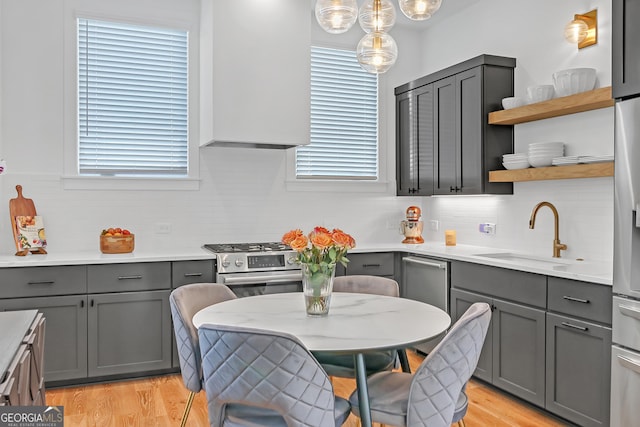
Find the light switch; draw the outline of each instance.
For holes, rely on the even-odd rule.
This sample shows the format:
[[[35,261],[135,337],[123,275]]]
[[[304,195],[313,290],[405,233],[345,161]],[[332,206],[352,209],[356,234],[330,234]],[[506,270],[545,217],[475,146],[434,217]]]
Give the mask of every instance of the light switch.
[[[483,223],[479,224],[479,231],[484,234],[488,234],[491,235],[495,234],[495,229],[496,225],[492,223]]]

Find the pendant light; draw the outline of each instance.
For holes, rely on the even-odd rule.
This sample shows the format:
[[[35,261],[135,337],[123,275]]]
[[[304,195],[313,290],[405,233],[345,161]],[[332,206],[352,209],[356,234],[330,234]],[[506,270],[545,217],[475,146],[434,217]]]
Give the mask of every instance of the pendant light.
[[[419,21],[428,19],[441,7],[442,0],[398,0],[400,8],[404,15],[413,20]]]
[[[363,69],[370,73],[378,74],[386,72],[396,61],[398,53],[396,42],[389,34],[381,32],[372,32],[365,35],[358,44],[356,52],[358,61]]]
[[[358,18],[358,6],[356,0],[316,0],[315,13],[317,21],[322,28],[329,33],[334,34],[344,33],[350,29]]]
[[[361,27],[366,33],[375,32],[387,32],[394,26],[396,19],[396,12],[394,7],[390,0],[367,0],[360,9],[358,19]]]

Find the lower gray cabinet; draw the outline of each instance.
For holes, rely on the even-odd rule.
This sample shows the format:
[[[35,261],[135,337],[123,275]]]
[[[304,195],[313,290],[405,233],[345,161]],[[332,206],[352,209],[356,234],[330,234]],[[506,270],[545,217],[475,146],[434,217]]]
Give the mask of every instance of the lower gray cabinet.
[[[89,295],[88,332],[88,375],[92,377],[167,369],[171,367],[171,343],[172,335],[169,304],[169,290],[130,292]]]
[[[505,301],[494,299],[493,304],[494,310],[492,318],[493,322],[493,376],[492,383],[497,386],[515,395],[540,406],[544,406],[545,392],[545,311]]]
[[[44,363],[45,370],[44,374],[46,382],[83,378],[87,377],[87,295],[73,295],[71,296],[60,296],[10,299],[0,300],[0,310],[4,311],[15,310],[36,309],[43,313],[46,320]]]
[[[491,305],[493,313],[491,323],[476,370],[475,376],[530,402],[543,406],[545,389],[545,310],[528,307],[483,295],[451,288],[451,315],[456,321],[474,302],[485,302]]]
[[[583,427],[602,426],[609,426],[609,412],[611,344],[611,328],[565,316],[548,313],[546,330],[546,409]]]
[[[482,295],[451,288],[450,293],[450,314],[452,318],[452,323],[459,319],[473,303],[482,302],[492,305],[493,299]],[[478,378],[490,383],[492,382],[493,372],[493,334],[491,325],[490,324],[474,375]]]
[[[369,275],[386,277],[394,279],[394,252],[382,252],[380,253],[364,253],[348,254],[347,256],[350,262],[347,264],[346,271],[346,275]]]

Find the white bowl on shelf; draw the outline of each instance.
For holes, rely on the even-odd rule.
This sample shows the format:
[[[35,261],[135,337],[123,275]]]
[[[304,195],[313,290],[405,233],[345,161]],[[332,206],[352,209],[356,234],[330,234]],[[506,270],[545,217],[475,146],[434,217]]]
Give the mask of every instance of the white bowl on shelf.
[[[528,99],[530,103],[536,103],[541,102],[552,99],[555,94],[554,85],[536,85],[534,86],[529,86],[527,89]]]
[[[563,97],[587,91],[594,89],[596,80],[596,70],[593,68],[574,68],[572,69],[561,70],[552,74],[555,90],[558,96]]]
[[[530,165],[527,159],[522,160],[505,161],[504,160],[503,165],[506,169],[511,170],[521,169],[528,168]]]
[[[510,109],[520,107],[526,105],[527,101],[523,98],[517,97],[508,97],[502,99],[502,105],[504,109]]]
[[[559,156],[553,155],[529,155],[528,160],[529,164],[534,167],[544,167],[551,166],[554,158]]]

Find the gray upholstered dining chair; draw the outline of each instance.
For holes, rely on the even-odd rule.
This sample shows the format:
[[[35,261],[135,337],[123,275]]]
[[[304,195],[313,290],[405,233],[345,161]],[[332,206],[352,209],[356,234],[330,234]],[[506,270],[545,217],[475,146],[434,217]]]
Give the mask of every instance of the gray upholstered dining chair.
[[[193,326],[192,318],[198,311],[210,305],[236,298],[235,294],[225,285],[213,283],[195,283],[181,286],[172,291],[169,298],[183,383],[190,392],[181,421],[181,427],[185,426],[195,396],[202,388],[202,375],[200,353],[197,329]]]
[[[352,275],[350,276],[339,276],[334,279],[333,292],[344,292],[374,294],[395,297],[399,297],[399,285],[394,279],[369,275]],[[398,350],[382,350],[369,352],[364,355],[366,368],[368,374],[384,371],[388,371],[394,368],[399,358],[403,371],[409,372],[409,366],[404,348]],[[355,371],[353,355],[324,352],[312,352],[329,376],[348,378],[355,378]]]
[[[460,416],[460,403],[466,403],[465,385],[475,370],[491,319],[491,309],[487,303],[474,303],[454,325],[447,334],[421,364],[413,375],[400,372],[383,372],[372,375],[367,379],[372,420],[383,424],[412,427],[416,426],[449,427],[456,416]],[[350,397],[353,413],[359,415],[358,395],[354,392]]]
[[[204,388],[207,395],[209,418],[211,427],[260,426],[289,426],[330,427],[341,426],[350,414],[350,403],[345,399],[335,396],[332,384],[324,370],[313,356],[296,337],[288,334],[242,327],[205,324],[198,328],[204,379]]]

